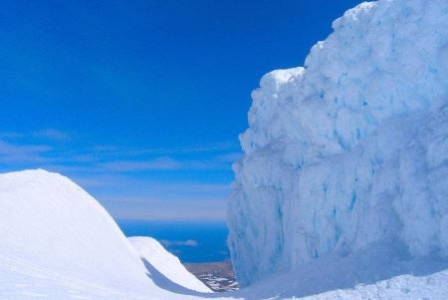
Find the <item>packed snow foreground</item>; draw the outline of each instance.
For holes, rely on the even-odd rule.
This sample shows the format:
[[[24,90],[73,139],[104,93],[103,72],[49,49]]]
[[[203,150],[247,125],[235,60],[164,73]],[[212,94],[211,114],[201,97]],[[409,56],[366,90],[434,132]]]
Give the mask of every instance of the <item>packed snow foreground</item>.
[[[59,299],[148,299],[148,294],[150,299],[184,299],[191,295],[211,291],[184,268],[177,259],[167,252],[155,240],[146,237],[134,238],[129,242],[120,230],[115,222],[99,203],[68,178],[41,170],[28,171],[0,174],[0,299],[31,299],[36,298]],[[173,290],[185,296],[178,296],[167,289]],[[148,250],[152,255],[147,255]]]
[[[444,0],[382,0],[377,2],[361,4],[333,23],[334,31],[325,41],[314,46],[303,68],[275,71],[262,78],[260,88],[253,93],[253,104],[249,116],[250,127],[241,137],[245,157],[235,165],[236,180],[229,206],[230,247],[233,261],[240,284],[247,287],[232,293],[214,294],[187,272],[175,257],[167,253],[155,240],[143,237],[127,239],[107,212],[80,187],[61,175],[39,170],[0,174],[0,299],[87,299],[102,300],[223,298],[228,299],[280,299],[302,297],[309,299],[448,299],[448,2]]]

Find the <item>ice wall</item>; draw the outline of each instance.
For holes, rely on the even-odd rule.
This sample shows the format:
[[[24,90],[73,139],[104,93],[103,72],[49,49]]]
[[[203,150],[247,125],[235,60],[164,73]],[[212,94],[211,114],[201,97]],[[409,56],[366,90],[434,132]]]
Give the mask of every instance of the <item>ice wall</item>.
[[[364,3],[347,12],[333,23],[334,32],[324,41],[315,44],[305,62],[305,67],[270,72],[261,79],[260,87],[252,93],[253,102],[249,115],[249,128],[240,138],[245,155],[243,159],[234,165],[236,177],[228,209],[230,233],[229,242],[233,261],[240,284],[244,286],[275,273],[297,268],[309,260],[332,253],[347,255],[378,240],[398,239],[403,242],[412,256],[439,255],[448,257],[448,0],[381,0],[376,2]]]

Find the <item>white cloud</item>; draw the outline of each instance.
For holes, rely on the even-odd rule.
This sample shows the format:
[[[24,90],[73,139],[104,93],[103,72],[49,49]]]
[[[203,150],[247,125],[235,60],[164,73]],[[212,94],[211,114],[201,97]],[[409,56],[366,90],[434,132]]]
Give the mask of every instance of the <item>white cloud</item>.
[[[177,170],[183,168],[183,164],[176,160],[172,159],[168,157],[162,157],[147,161],[118,161],[101,164],[100,166],[110,171],[123,172],[143,171],[158,170]]]
[[[148,160],[143,159],[137,160],[131,160],[113,161],[99,164],[99,166],[108,171],[119,172],[128,172],[155,171],[164,171],[189,170],[231,170],[231,163],[230,158],[223,157],[219,157],[208,159],[187,159],[179,160],[168,157],[161,157]]]
[[[147,155],[170,154],[170,155],[177,154],[190,154],[194,153],[217,152],[225,152],[238,150],[240,146],[237,142],[223,142],[207,144],[198,145],[194,145],[175,147],[166,148],[162,147],[158,148],[124,149],[119,149],[113,146],[96,146],[95,148],[100,151],[112,151],[120,153],[124,153],[124,152],[128,155]]]
[[[53,129],[45,129],[29,133],[11,132],[0,132],[0,163],[2,164],[3,170],[30,168],[44,168],[48,164],[55,163],[59,160],[67,159],[67,156],[62,155],[60,147],[55,142],[69,139],[68,135],[60,131]]]
[[[229,153],[222,155],[218,156],[217,159],[223,162],[232,163],[236,162],[237,161],[243,157],[243,153],[241,152],[231,152],[233,153]]]
[[[66,133],[56,129],[48,128],[46,129],[39,130],[33,132],[32,135],[34,138],[50,140],[55,141],[65,141],[69,140],[69,135]]]
[[[131,195],[111,196],[98,195],[97,198],[116,219],[127,220],[165,220],[188,221],[195,220],[210,221],[225,220],[227,203],[225,197],[213,199],[205,198],[196,199],[195,195],[189,195],[192,197],[182,199],[166,197],[154,198],[142,196],[136,197]]]
[[[14,139],[18,139],[23,137],[24,135],[22,133],[14,132],[1,132],[0,134],[0,138],[3,139],[9,140]]]
[[[106,147],[83,144],[56,130],[46,129],[27,134],[13,133],[0,133],[0,171],[7,171],[34,168],[42,168],[68,176],[83,187],[105,206],[113,216],[119,219],[196,220],[224,220],[226,210],[226,199],[230,191],[229,174],[223,172],[230,172],[229,156],[214,153],[212,149],[222,149],[227,147],[226,143],[206,146],[177,149],[176,151],[210,151],[210,153],[178,154],[180,155],[154,157],[147,153],[137,155],[134,150],[112,146]],[[57,141],[65,138],[70,139],[68,144]],[[220,174],[227,174],[224,179]]]
[[[164,240],[160,240],[160,243],[162,243],[162,245],[166,247],[175,246],[181,246],[196,247],[198,246],[198,242],[194,240],[190,239],[183,241],[174,241]]]
[[[52,150],[51,146],[41,145],[17,145],[0,140],[0,161],[3,165],[12,166],[22,166],[23,164],[38,163],[43,163],[49,160],[42,155]]]

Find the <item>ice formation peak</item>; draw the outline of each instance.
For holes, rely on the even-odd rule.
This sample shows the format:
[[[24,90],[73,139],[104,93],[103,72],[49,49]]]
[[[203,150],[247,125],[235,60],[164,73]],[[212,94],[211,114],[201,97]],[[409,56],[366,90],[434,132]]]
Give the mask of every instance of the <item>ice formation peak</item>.
[[[364,3],[348,11],[333,23],[334,32],[324,41],[316,44],[306,59],[304,67],[271,72],[262,78],[259,88],[252,93],[253,102],[249,115],[249,128],[240,138],[245,157],[235,165],[236,181],[229,205],[230,248],[240,284],[244,286],[274,273],[297,268],[309,260],[333,253],[348,255],[379,240],[397,239],[405,245],[411,256],[448,255],[448,80],[448,2],[443,0],[428,1],[418,0],[381,0],[376,2]]]

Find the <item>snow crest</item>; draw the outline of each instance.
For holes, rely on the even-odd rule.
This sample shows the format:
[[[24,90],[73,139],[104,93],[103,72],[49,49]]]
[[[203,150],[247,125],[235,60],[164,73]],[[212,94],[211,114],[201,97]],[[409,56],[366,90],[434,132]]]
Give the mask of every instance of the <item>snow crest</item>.
[[[245,286],[273,274],[296,269],[312,259],[331,254],[346,256],[377,241],[400,240],[411,257],[434,256],[448,257],[448,2],[444,0],[425,1],[421,0],[382,0],[377,2],[364,3],[347,12],[333,23],[334,32],[324,41],[315,44],[305,62],[305,67],[270,72],[261,79],[260,88],[252,93],[253,102],[249,115],[249,128],[240,138],[245,155],[234,167],[236,178],[228,209],[230,233],[229,242],[233,261],[240,285]]]
[[[130,237],[128,239],[139,254],[147,267],[152,279],[162,287],[172,291],[178,289],[187,288],[195,291],[209,293],[213,292],[208,287],[186,269],[181,263],[178,257],[175,256],[169,252],[156,240],[150,237]]]
[[[145,260],[157,260],[157,267],[162,266],[164,258],[170,267],[169,274],[163,274],[169,270],[148,269],[136,251],[104,208],[80,187],[64,176],[42,170],[30,170],[19,172],[0,174],[0,299],[7,299],[118,299],[134,300],[143,299],[189,299],[198,294],[186,288],[199,290],[198,285],[180,264],[173,263],[174,258],[165,252],[145,253]],[[176,279],[179,284],[186,284],[187,288],[178,286],[177,294],[167,286],[156,282],[155,278],[165,278],[178,271]],[[157,250],[155,246],[150,249]]]
[[[69,283],[76,282],[79,287],[85,285],[87,290],[96,287],[134,294],[148,291],[151,284],[146,275],[146,269],[136,253],[116,224],[104,209],[89,195],[66,177],[41,170],[31,170],[19,172],[0,174],[0,237],[1,245],[0,257],[2,278],[9,278],[9,285],[15,292],[10,297],[19,296],[20,292],[14,286],[14,282],[31,284],[35,283],[33,272],[40,278],[67,278],[62,281]],[[3,290],[3,296],[9,295]],[[10,276],[4,275],[13,271]],[[2,284],[1,289],[6,287]]]

